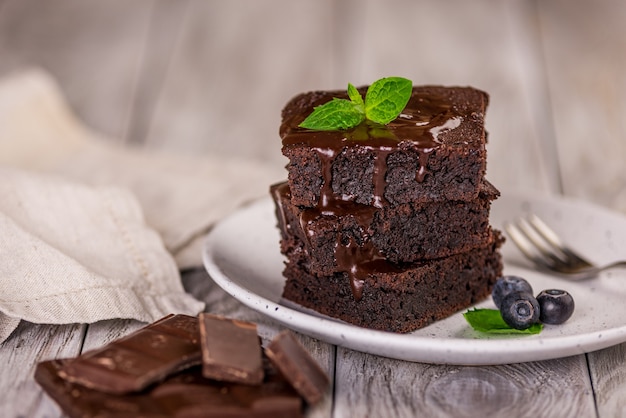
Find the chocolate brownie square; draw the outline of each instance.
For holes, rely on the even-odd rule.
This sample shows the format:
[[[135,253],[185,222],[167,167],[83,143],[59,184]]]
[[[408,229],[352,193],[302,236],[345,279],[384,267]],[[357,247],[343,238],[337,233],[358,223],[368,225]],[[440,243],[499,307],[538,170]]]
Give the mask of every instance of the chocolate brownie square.
[[[384,258],[394,263],[407,262],[444,257],[486,245],[492,237],[489,221],[490,204],[500,193],[485,179],[478,198],[468,202],[454,201],[399,204],[395,206],[385,205],[381,208],[350,202],[324,209],[299,207],[291,203],[291,195],[288,184],[282,183],[271,187],[283,241],[283,253],[290,253],[290,235],[295,235],[304,245],[304,249],[311,259],[311,272],[318,274],[329,274],[340,270],[347,262],[340,257],[348,252],[353,257]]]
[[[388,125],[380,125],[367,121],[352,129],[337,131],[320,131],[304,129],[297,126],[317,107],[335,97],[346,98],[346,93],[341,91],[318,91],[300,94],[292,99],[283,110],[280,131],[283,153],[289,160],[287,169],[293,204],[308,207],[314,207],[329,200],[347,200],[366,205],[382,206],[385,201],[393,205],[412,202],[455,200],[472,200],[478,197],[485,172],[486,158],[484,120],[489,95],[479,90],[467,87],[422,86],[413,88],[412,96],[403,112]],[[359,89],[364,92],[366,87]]]
[[[302,250],[290,253],[283,275],[287,278],[283,293],[283,298],[331,317],[359,326],[378,330],[405,333],[421,328],[471,306],[489,296],[497,278],[502,275],[502,260],[498,250],[504,240],[498,231],[494,229],[494,237],[488,245],[449,257],[403,265],[392,265],[387,262],[375,266],[362,279],[356,279],[347,273],[336,273],[324,276],[311,274],[309,261]]]

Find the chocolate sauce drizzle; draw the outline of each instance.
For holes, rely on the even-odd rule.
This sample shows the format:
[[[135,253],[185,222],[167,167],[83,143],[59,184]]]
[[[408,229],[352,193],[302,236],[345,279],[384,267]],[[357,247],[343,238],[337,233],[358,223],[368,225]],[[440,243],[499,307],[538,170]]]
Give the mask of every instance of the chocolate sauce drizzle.
[[[385,203],[387,160],[389,155],[407,145],[418,153],[419,159],[414,180],[421,183],[426,179],[429,156],[441,145],[439,135],[460,125],[463,119],[445,98],[429,94],[419,93],[415,90],[406,107],[396,119],[386,126],[367,121],[352,129],[343,131],[314,131],[296,127],[315,107],[335,97],[343,97],[335,92],[320,92],[297,112],[287,114],[280,131],[283,146],[303,144],[315,151],[321,164],[322,184],[317,207],[304,209],[300,221],[305,236],[309,237],[312,232],[306,225],[320,216],[354,216],[363,231],[364,241],[360,244],[350,237],[347,243],[342,241],[339,233],[335,247],[335,257],[338,270],[347,273],[355,300],[362,299],[365,280],[371,272],[390,272],[399,271],[399,267],[387,261],[382,253],[375,248],[369,237],[373,216]],[[363,205],[350,201],[351,197],[334,193],[332,186],[332,163],[345,149],[358,146],[366,149],[374,155],[373,190],[370,205]]]
[[[287,182],[281,182],[283,183],[274,184],[270,186],[270,193],[272,197],[275,204],[278,227],[280,231],[283,238],[286,239],[291,228],[287,220],[285,209],[283,206],[283,201],[282,196],[286,197],[287,199],[291,199],[291,194]]]
[[[370,238],[371,234],[370,228],[375,212],[381,210],[376,207],[343,200],[335,200],[326,206],[319,205],[314,208],[307,208],[302,211],[300,217],[300,226],[310,244],[313,232],[309,225],[321,216],[340,217],[352,217],[360,228],[359,239],[351,235],[341,233],[344,231],[337,231],[337,237],[334,248],[334,253],[337,270],[345,273],[349,276],[352,293],[357,301],[362,298],[365,280],[369,274],[378,271],[394,271],[398,268],[386,261],[384,256],[373,244]]]

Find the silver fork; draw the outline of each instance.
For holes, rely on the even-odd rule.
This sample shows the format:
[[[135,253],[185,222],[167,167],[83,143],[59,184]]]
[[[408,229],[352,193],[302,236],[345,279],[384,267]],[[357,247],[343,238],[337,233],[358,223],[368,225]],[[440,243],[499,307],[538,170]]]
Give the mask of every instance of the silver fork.
[[[526,257],[532,261],[537,267],[547,271],[554,272],[573,280],[581,280],[595,277],[603,270],[619,267],[626,267],[626,260],[618,261],[602,266],[598,266],[585,258],[567,246],[559,236],[539,218],[532,214],[525,218],[521,218],[513,223],[508,223],[503,226],[512,240]]]

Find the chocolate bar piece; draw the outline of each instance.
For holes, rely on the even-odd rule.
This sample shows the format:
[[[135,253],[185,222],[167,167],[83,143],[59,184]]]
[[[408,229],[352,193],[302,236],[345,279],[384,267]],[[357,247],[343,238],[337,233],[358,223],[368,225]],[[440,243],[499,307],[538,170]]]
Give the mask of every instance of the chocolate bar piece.
[[[102,392],[69,382],[60,377],[60,373],[70,360],[50,360],[38,364],[35,373],[35,379],[70,418],[105,417],[113,416],[126,417],[147,417],[151,418],[172,417],[190,418],[195,417],[263,418],[290,417],[298,418],[302,416],[302,401],[299,396],[283,378],[275,372],[266,370],[267,379],[259,386],[224,383],[204,378],[200,366],[194,366],[167,379],[154,388],[149,388],[141,392],[122,395],[118,395]]]
[[[263,379],[262,348],[257,332],[256,324],[209,314],[200,314],[199,318],[203,365],[203,375],[208,378],[224,381],[251,384],[260,384]]]
[[[110,343],[99,349],[88,352],[66,363],[59,374],[68,381],[105,392],[119,394],[142,390],[151,384],[162,380],[173,373],[201,363],[201,349],[199,341],[198,318],[184,315],[170,315],[125,337]]]
[[[274,365],[291,384],[298,393],[311,405],[316,403],[321,400],[330,383],[327,375],[305,349],[296,339],[291,331],[285,330],[275,337],[267,347],[265,351],[267,356]]]
[[[138,416],[154,418],[167,417],[167,412],[159,412],[159,407],[150,397],[143,393],[123,395],[112,395],[87,388],[81,385],[72,383],[60,377],[62,370],[72,360],[65,359],[61,360],[52,360],[39,363],[36,368],[34,378],[44,390],[59,406],[65,414],[71,418],[77,417],[84,418],[91,417]]]

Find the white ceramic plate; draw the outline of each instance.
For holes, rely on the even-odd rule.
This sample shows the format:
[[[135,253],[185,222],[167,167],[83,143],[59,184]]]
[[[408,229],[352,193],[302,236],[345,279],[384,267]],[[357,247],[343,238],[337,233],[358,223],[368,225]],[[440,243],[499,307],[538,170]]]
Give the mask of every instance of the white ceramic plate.
[[[515,274],[527,278],[536,292],[549,288],[567,289],[575,299],[576,309],[569,321],[559,326],[546,326],[538,336],[487,336],[471,330],[460,312],[446,319],[409,334],[397,334],[366,329],[325,317],[280,299],[284,282],[282,272],[284,259],[279,251],[279,233],[276,227],[273,203],[269,197],[241,209],[215,226],[206,239],[203,256],[206,269],[215,282],[227,292],[247,306],[264,314],[292,329],[327,342],[363,352],[404,360],[430,363],[480,365],[513,363],[548,359],[584,353],[626,341],[626,269],[610,271],[588,281],[575,283],[535,271],[523,258],[510,240],[504,246],[505,274]],[[534,212],[560,233],[570,245],[600,263],[626,257],[626,217],[588,203],[560,198],[510,194],[504,194],[492,205],[491,224],[500,229],[503,223],[525,213]],[[476,306],[495,308],[490,300]]]

